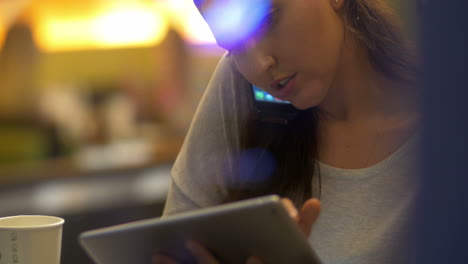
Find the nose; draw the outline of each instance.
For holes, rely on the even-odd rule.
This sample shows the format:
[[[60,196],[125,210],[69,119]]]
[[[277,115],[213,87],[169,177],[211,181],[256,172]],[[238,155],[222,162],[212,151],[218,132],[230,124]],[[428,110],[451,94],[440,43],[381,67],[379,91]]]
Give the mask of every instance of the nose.
[[[263,75],[270,72],[277,62],[274,56],[268,43],[254,39],[247,42],[245,47],[247,51],[247,56],[251,58],[251,62],[255,68],[255,72]]]
[[[259,52],[256,56],[255,61],[256,59],[256,64],[260,73],[269,73],[276,63],[276,61],[274,57],[270,54]]]
[[[254,83],[258,86],[263,87],[268,87],[273,77],[273,73],[277,67],[278,61],[274,55],[269,48],[264,45],[252,45],[246,47],[243,52],[237,55],[238,56],[234,55],[234,60],[238,69],[244,77],[252,83]]]

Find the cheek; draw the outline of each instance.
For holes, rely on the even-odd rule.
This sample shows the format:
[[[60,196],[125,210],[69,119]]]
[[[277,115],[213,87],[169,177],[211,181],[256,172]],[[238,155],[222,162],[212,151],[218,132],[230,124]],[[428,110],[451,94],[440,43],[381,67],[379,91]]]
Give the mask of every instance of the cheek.
[[[289,18],[287,23],[280,30],[278,36],[282,36],[278,41],[278,48],[281,52],[281,61],[286,65],[297,68],[292,70],[303,71],[312,77],[316,78],[324,77],[334,71],[337,65],[343,39],[344,26],[341,20],[333,9],[322,1],[311,1],[300,8],[295,6],[294,15]]]
[[[262,88],[264,88],[268,86],[268,80],[266,80],[265,75],[266,74],[259,74],[257,70],[255,69],[254,64],[251,60],[250,60],[248,55],[240,57],[236,57],[233,59],[234,63],[235,66],[242,76],[250,83]]]
[[[233,59],[234,63],[234,64],[237,69],[246,80],[251,83],[256,84],[256,77],[254,73],[253,75],[253,69],[251,65],[251,64],[248,63],[248,61],[249,60],[236,58],[237,59]]]
[[[298,10],[295,17],[290,19],[288,23],[282,31],[285,41],[281,41],[281,57],[280,62],[291,71],[298,73],[298,85],[296,93],[290,101],[296,108],[305,109],[319,105],[325,98],[334,79],[339,66],[341,55],[341,51],[344,39],[344,25],[341,19],[333,10],[324,5],[315,4],[313,7],[312,3],[309,9],[301,11]],[[316,3],[321,1],[310,1]],[[302,25],[299,27],[291,25]]]

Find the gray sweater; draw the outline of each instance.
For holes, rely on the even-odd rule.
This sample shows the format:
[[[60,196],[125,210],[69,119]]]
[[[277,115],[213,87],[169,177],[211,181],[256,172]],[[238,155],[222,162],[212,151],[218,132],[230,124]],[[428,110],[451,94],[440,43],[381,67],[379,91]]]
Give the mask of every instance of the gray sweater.
[[[321,194],[322,210],[309,239],[311,244],[325,264],[355,263],[360,264],[385,264],[408,263],[411,257],[409,236],[411,233],[410,214],[414,209],[414,200],[418,189],[417,178],[417,145],[420,138],[415,135],[398,150],[383,161],[368,168],[353,170],[340,169],[319,163],[322,180],[321,184],[322,190]],[[226,188],[232,182],[233,158],[239,154],[239,137],[237,133],[239,124],[247,115],[249,85],[235,70],[228,57],[224,57],[218,66],[201,101],[181,151],[172,170],[172,184],[168,194],[164,215],[167,215],[219,204],[227,193]]]

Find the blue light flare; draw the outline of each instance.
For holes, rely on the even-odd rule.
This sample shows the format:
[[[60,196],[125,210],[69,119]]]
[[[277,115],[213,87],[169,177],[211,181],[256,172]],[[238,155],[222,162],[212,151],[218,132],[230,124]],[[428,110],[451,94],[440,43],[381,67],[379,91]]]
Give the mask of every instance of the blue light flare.
[[[277,167],[276,164],[276,159],[272,153],[264,149],[256,148],[245,150],[241,153],[237,161],[237,181],[233,184],[240,186],[249,186],[252,184],[257,184],[269,181],[273,177]]]
[[[230,49],[243,42],[255,33],[262,25],[263,20],[267,15],[271,7],[271,0],[214,0],[212,4],[203,11],[203,15],[218,43],[222,48]]]

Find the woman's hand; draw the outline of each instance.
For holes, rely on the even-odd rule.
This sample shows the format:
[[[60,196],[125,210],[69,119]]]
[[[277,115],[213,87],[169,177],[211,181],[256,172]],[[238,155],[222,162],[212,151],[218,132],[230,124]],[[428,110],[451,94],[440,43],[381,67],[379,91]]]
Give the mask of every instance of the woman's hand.
[[[289,214],[295,221],[306,236],[311,234],[312,227],[318,217],[320,210],[320,202],[318,199],[312,198],[305,202],[299,212],[291,200],[287,198],[283,198],[281,201],[289,213]],[[200,264],[219,264],[219,262],[205,247],[194,241],[187,241],[186,246],[190,252]],[[174,259],[162,254],[156,254],[153,258],[152,264],[178,264]],[[253,256],[246,261],[246,264],[265,264],[260,258]]]
[[[289,213],[289,214],[296,222],[307,237],[311,235],[312,227],[319,215],[320,211],[320,202],[317,198],[312,198],[305,201],[299,212],[290,199],[286,198],[282,198],[281,200],[283,204]]]

